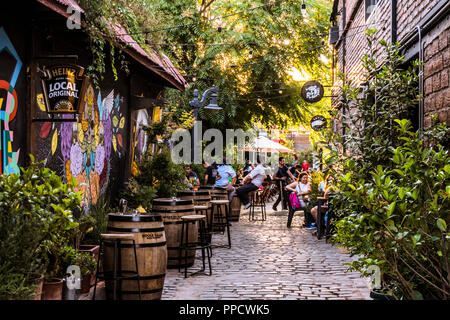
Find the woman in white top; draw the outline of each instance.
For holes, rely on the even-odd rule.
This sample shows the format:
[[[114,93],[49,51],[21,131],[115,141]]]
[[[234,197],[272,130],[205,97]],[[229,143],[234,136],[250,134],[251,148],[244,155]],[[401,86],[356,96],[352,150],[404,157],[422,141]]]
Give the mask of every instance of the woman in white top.
[[[293,192],[298,196],[299,200],[304,200],[302,201],[308,202],[309,201],[309,197],[308,195],[311,191],[311,185],[308,181],[308,175],[305,173],[301,173],[300,176],[299,182],[296,181],[286,186],[286,190]]]

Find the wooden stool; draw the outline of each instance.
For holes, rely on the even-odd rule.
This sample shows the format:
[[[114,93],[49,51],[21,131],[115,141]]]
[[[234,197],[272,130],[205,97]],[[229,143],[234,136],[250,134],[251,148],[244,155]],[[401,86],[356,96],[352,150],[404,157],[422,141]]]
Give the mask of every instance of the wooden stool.
[[[141,300],[141,295],[140,278],[138,268],[138,264],[136,251],[135,236],[134,234],[101,234],[101,238],[99,252],[94,290],[92,300],[95,300],[96,290],[98,279],[104,280],[106,281],[111,280],[114,282],[113,299],[116,300],[118,292],[120,300],[122,297],[121,280],[126,279],[130,280],[135,279],[137,280],[138,288],[139,300]],[[134,258],[136,267],[136,271],[122,270],[121,265],[122,265],[121,246],[121,241],[132,241],[132,245],[134,250]],[[102,254],[102,248],[108,245],[114,245],[113,262],[113,271],[105,271],[99,272],[100,258]],[[119,289],[117,289],[117,282],[119,282]],[[124,276],[123,274],[129,274],[128,276]]]
[[[217,231],[224,232],[226,227],[228,238],[228,247],[231,248],[230,224],[228,219],[229,215],[230,208],[230,204],[229,200],[211,200],[211,204],[210,227],[209,231],[212,232]],[[220,246],[213,246],[215,247],[226,247],[221,245]],[[222,207],[224,207],[224,212],[222,212]],[[215,222],[215,217],[217,218]]]
[[[212,274],[211,263],[210,258],[212,254],[211,251],[211,246],[206,236],[206,215],[188,215],[181,217],[182,223],[181,236],[181,240],[179,250],[179,271],[181,271],[181,254],[182,250],[185,250],[185,278],[187,278],[187,254],[188,250],[202,250],[202,255],[203,269],[190,274],[192,275],[201,272],[205,272],[205,248],[207,253],[210,275]],[[199,238],[197,242],[189,242],[188,236],[189,234],[189,224],[194,223],[194,228],[197,221],[199,222]]]
[[[205,236],[208,243],[211,243],[211,236],[212,238],[211,232],[208,231],[212,229],[210,228],[208,218],[210,215],[208,214],[209,206],[205,205],[194,205],[195,213],[197,215],[205,215],[206,217],[206,228],[205,233],[206,231],[206,236]],[[200,238],[200,233],[199,235],[199,240]],[[212,250],[211,252],[211,257],[212,255]]]

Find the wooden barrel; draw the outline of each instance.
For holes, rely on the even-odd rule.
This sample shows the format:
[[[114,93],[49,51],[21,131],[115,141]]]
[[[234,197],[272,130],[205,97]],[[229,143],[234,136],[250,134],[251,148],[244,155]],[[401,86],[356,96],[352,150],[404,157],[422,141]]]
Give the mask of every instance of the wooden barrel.
[[[209,207],[210,206],[211,194],[210,190],[198,190],[200,191],[184,190],[186,191],[181,191],[177,193],[177,195],[180,199],[187,200],[192,200],[194,201],[194,205],[205,205]]]
[[[200,191],[205,190],[210,190],[211,194],[211,200],[228,200],[228,192],[226,188],[204,185],[205,186],[200,186]]]
[[[161,215],[164,223],[165,231],[167,242],[168,260],[167,264],[168,268],[177,268],[179,264],[179,248],[181,240],[182,221],[180,217],[187,215],[194,215],[195,213],[193,200],[185,200],[177,198],[176,199],[168,198],[157,198],[152,201],[152,213]],[[195,225],[194,227],[189,226],[188,242],[196,242],[198,237],[198,224],[195,222],[189,222]],[[188,268],[194,264],[195,250],[188,250],[187,264]],[[185,253],[183,249],[181,256],[181,266],[185,267]]]
[[[110,213],[108,216],[107,233],[132,233],[136,235],[135,239],[139,273],[140,277],[141,297],[145,300],[159,300],[162,294],[167,266],[167,247],[163,221],[161,215],[153,214],[147,214],[133,215],[129,214],[121,215],[117,213]],[[122,270],[135,271],[134,251],[130,241],[123,241],[120,248],[121,258],[121,266]],[[139,300],[137,280],[122,280],[122,298],[125,300]],[[113,245],[105,245],[105,249],[103,259],[103,268],[108,271],[113,269],[113,257],[114,249]],[[105,287],[107,299],[113,299],[113,281],[106,281]]]
[[[231,213],[229,219],[231,221],[239,221],[240,214],[241,208],[241,201],[239,197],[238,197],[235,193],[231,203]]]
[[[206,211],[207,219],[207,223],[211,222],[210,221],[211,207],[211,191],[207,189],[203,189],[203,190],[194,191],[190,190],[181,191],[177,193],[177,195],[180,199],[193,200],[195,206],[207,206],[208,208],[207,213]]]

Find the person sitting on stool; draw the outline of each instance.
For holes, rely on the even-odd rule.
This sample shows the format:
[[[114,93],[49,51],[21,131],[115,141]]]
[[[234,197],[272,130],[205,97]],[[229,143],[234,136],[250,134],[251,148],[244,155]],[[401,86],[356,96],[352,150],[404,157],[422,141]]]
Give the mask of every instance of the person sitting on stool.
[[[218,167],[216,181],[214,185],[215,187],[219,187],[226,188],[228,193],[228,198],[231,204],[235,191],[235,188],[232,186],[235,184],[237,177],[235,172],[231,166],[229,165],[224,161],[223,164]]]
[[[258,189],[259,189],[265,177],[265,169],[261,163],[262,162],[257,158],[257,166],[247,175],[245,177],[242,182],[244,186],[238,187],[237,194],[241,201],[244,206],[244,209],[248,209],[251,205],[251,203],[249,200],[249,193]]]

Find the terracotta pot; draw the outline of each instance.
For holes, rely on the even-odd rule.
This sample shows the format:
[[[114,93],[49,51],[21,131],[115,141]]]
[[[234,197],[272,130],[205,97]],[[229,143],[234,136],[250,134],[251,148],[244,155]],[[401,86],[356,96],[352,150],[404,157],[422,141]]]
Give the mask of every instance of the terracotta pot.
[[[80,292],[83,293],[89,293],[90,289],[91,285],[92,286],[91,282],[93,277],[95,282],[95,278],[89,273],[83,276],[81,282],[81,287]]]
[[[78,251],[81,252],[87,252],[91,254],[94,258],[97,262],[98,261],[99,249],[99,245],[83,244],[85,245],[80,245]],[[95,279],[96,271],[94,271],[92,275],[89,276],[90,282],[90,286],[93,286],[95,283]],[[80,289],[83,290],[83,289],[84,288]]]
[[[44,300],[62,300],[63,283],[63,279],[58,278],[54,278],[49,280],[45,280],[43,284],[42,295],[41,299]]]
[[[36,281],[38,284],[38,285],[34,292],[35,295],[30,299],[33,300],[41,300],[43,288],[44,279],[44,275],[43,274],[41,275],[37,275],[36,277]]]

